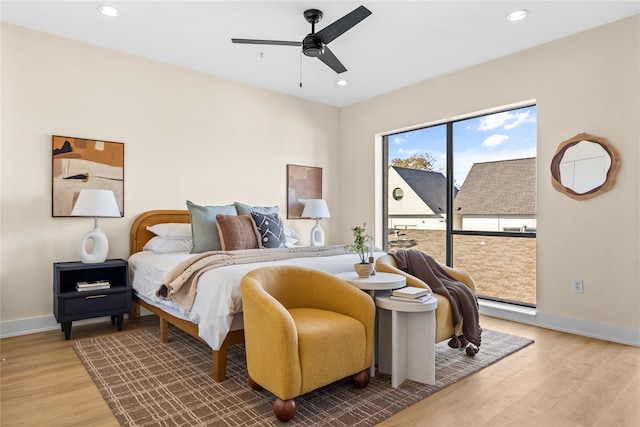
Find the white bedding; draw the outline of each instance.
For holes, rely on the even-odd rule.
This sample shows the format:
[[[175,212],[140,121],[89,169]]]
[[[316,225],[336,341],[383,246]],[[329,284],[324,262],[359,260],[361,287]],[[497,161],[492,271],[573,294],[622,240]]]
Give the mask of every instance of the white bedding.
[[[224,339],[231,328],[234,314],[242,312],[242,304],[239,286],[240,279],[249,271],[262,266],[297,265],[325,271],[333,274],[353,270],[353,265],[359,261],[358,254],[349,254],[321,257],[308,257],[256,263],[225,266],[213,269],[203,273],[199,281],[195,301],[189,313],[173,302],[160,299],[155,294],[160,286],[163,278],[179,263],[194,255],[187,253],[176,253],[158,254],[151,251],[141,251],[130,256],[129,261],[130,281],[135,292],[160,307],[169,307],[180,312],[191,321],[199,325],[199,335],[214,350],[219,350]],[[375,252],[374,257],[382,256],[385,252]]]

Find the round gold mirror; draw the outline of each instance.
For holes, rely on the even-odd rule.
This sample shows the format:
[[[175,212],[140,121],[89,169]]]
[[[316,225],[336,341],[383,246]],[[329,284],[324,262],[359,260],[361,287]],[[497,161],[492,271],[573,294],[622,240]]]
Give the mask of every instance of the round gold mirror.
[[[553,158],[551,165],[552,184],[555,189],[576,200],[585,200],[607,191],[614,186],[616,175],[620,166],[620,160],[618,154],[611,144],[605,138],[597,137],[586,133],[582,133],[560,144]]]

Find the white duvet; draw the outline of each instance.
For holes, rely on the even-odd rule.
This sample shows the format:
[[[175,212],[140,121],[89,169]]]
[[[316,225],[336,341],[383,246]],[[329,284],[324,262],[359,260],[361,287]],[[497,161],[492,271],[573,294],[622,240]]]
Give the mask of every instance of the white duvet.
[[[190,312],[186,311],[173,302],[160,299],[155,295],[162,282],[163,278],[179,263],[195,255],[184,252],[161,254],[150,251],[141,251],[130,256],[129,263],[130,281],[134,290],[138,295],[173,314],[180,312],[181,316],[199,325],[199,336],[214,350],[218,350],[231,327],[234,314],[241,313],[242,303],[239,285],[241,278],[249,271],[259,267],[282,265],[297,265],[324,271],[334,274],[353,270],[353,265],[359,261],[358,254],[348,254],[323,257],[308,257],[256,263],[225,266],[213,269],[203,273],[198,283],[196,298]],[[378,252],[373,254],[377,257],[384,255],[384,252]]]

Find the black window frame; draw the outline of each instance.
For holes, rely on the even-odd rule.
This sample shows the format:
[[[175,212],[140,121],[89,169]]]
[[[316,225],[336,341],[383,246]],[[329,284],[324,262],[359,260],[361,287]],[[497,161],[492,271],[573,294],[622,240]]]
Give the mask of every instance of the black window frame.
[[[479,114],[475,114],[456,119],[439,122],[426,126],[418,127],[412,130],[416,130],[445,125],[446,129],[446,203],[447,213],[451,213],[454,208],[454,189],[455,185],[453,173],[454,161],[453,145],[454,137],[454,124],[460,122],[489,115],[531,107],[537,107],[536,102],[497,109]],[[454,236],[477,236],[519,238],[537,238],[537,225],[535,230],[526,232],[496,231],[456,230],[453,226],[453,215],[447,214],[446,219],[445,247],[446,265],[453,268],[454,247],[453,242]],[[389,222],[388,211],[388,204],[389,190],[388,186],[389,168],[389,138],[395,135],[405,133],[411,130],[400,131],[382,135],[382,156],[383,177],[382,190],[383,194],[382,201],[384,227],[387,228]],[[481,297],[487,300],[504,302],[527,307],[535,307],[535,305],[525,303],[502,300],[495,298]],[[388,249],[388,234],[383,232],[383,247]]]

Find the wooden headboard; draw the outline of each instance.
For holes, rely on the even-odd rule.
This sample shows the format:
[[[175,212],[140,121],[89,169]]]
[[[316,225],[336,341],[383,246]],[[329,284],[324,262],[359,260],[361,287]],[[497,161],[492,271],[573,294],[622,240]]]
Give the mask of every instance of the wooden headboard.
[[[163,223],[190,223],[190,216],[188,210],[153,210],[140,214],[135,220],[132,225],[130,237],[130,254],[142,251],[145,244],[155,235],[146,229],[147,226]]]

